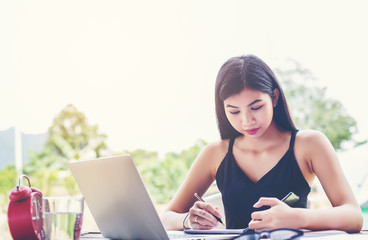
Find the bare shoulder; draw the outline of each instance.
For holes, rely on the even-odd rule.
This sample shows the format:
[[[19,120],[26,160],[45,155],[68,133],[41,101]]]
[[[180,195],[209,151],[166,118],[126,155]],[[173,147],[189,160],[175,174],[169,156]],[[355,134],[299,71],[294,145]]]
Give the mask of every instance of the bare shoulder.
[[[295,153],[298,158],[305,161],[309,166],[309,167],[313,172],[315,169],[316,163],[320,164],[324,162],[330,164],[336,160],[336,154],[334,148],[329,140],[322,132],[313,130],[304,130],[306,131],[301,131],[297,133],[295,144]]]
[[[226,140],[221,140],[213,142],[209,144],[203,149],[202,154],[204,156],[207,158],[212,158],[210,159],[219,158],[223,158],[226,154],[228,150],[229,143],[229,139],[224,139]]]
[[[196,179],[201,177],[205,177],[208,181],[208,178],[214,179],[216,175],[217,170],[222,161],[226,155],[229,142],[229,140],[222,140],[213,142],[204,147],[199,155],[194,162],[191,169],[190,174],[194,174]]]
[[[212,170],[217,170],[218,167],[226,155],[228,150],[229,143],[229,139],[224,139],[226,140],[221,140],[213,142],[207,145],[202,151],[197,160],[201,162],[202,164],[206,164],[206,166],[211,166]]]
[[[331,145],[329,140],[328,139],[322,132],[314,130],[302,130],[304,131],[299,131],[296,137],[296,144],[298,144],[300,148],[301,147],[306,148],[304,149],[309,150],[317,148],[317,149]]]

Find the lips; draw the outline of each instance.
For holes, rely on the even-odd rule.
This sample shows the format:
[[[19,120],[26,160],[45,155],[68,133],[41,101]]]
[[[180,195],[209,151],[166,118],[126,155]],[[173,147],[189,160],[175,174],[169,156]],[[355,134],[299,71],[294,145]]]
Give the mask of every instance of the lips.
[[[253,135],[257,133],[259,129],[260,128],[255,128],[253,129],[244,130],[250,135]]]

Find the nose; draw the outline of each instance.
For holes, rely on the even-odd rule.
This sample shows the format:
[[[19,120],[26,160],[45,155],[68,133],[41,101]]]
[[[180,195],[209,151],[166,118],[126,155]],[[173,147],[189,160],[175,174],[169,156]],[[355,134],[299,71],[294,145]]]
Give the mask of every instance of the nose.
[[[250,126],[255,123],[255,119],[253,115],[249,110],[248,112],[247,112],[242,115],[242,120],[241,118],[242,123],[242,127],[244,127],[245,128]]]

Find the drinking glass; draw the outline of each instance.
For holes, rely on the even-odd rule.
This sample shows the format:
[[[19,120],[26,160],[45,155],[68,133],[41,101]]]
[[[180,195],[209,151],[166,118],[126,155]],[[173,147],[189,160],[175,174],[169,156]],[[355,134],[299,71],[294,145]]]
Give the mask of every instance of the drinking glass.
[[[59,197],[43,197],[43,223],[46,239],[47,240],[65,239],[66,240],[78,240],[80,237],[80,235],[82,224],[84,205],[84,197],[61,196]]]

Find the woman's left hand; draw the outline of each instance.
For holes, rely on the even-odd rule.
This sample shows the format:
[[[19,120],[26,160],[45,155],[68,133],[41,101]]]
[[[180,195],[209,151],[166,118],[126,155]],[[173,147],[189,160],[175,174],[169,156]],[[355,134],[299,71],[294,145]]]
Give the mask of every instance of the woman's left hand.
[[[258,231],[268,231],[280,228],[297,228],[295,224],[296,220],[293,215],[293,209],[283,202],[276,198],[270,198],[262,197],[255,203],[253,207],[258,208],[265,206],[269,206],[271,208],[263,211],[259,211],[253,212],[251,216],[252,220],[249,224],[249,228]]]

